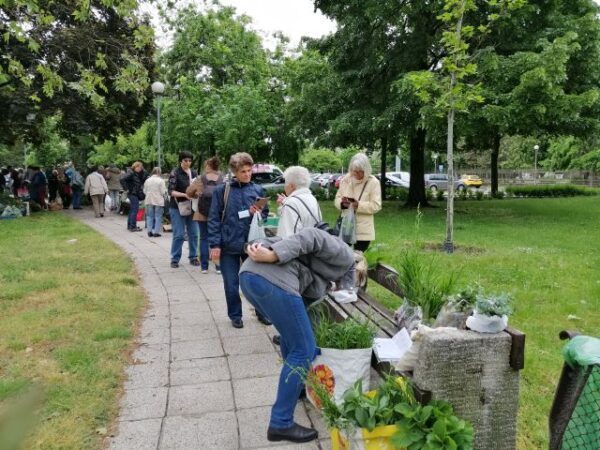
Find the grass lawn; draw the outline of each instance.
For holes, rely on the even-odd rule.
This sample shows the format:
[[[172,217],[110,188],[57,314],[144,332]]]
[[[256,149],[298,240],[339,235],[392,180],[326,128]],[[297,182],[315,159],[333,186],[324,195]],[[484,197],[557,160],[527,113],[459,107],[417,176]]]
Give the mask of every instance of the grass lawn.
[[[453,255],[423,250],[423,258],[430,258],[442,274],[454,269],[461,273],[458,288],[478,281],[489,292],[511,292],[515,298],[515,312],[509,323],[527,334],[525,368],[522,372],[518,437],[519,450],[543,449],[548,447],[547,419],[562,365],[561,347],[565,344],[557,339],[559,330],[576,329],[586,334],[600,336],[600,196],[557,199],[515,199],[455,202],[455,243],[459,248]],[[445,237],[445,203],[433,202],[435,207],[423,209],[419,228],[415,227],[416,211],[401,208],[397,203],[387,203],[376,217],[377,243],[373,248],[382,261],[395,266],[403,249],[420,240],[427,244],[441,244]],[[337,213],[329,202],[322,202],[325,219],[334,224]],[[386,298],[387,303],[392,309],[398,304],[398,299]]]
[[[15,411],[13,403],[32,387],[40,387],[42,394],[36,405],[37,426],[23,447],[34,449],[99,449],[110,422],[118,412],[118,397],[128,350],[135,332],[135,324],[145,301],[131,262],[118,247],[83,225],[59,213],[44,213],[21,219],[0,221],[0,418],[8,412]],[[6,435],[1,435],[0,447],[8,448]],[[19,422],[24,423],[26,418],[21,416]]]

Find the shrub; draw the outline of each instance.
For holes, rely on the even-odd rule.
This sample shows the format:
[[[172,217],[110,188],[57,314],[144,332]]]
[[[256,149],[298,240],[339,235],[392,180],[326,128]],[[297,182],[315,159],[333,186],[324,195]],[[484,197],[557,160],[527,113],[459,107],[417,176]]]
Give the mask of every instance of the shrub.
[[[515,197],[535,197],[539,198],[546,197],[556,197],[579,196],[577,195],[585,196],[598,195],[599,190],[580,186],[564,184],[566,185],[535,185],[513,186],[509,186],[505,189],[507,193]]]
[[[478,200],[482,200],[484,196],[484,195],[483,191],[479,190],[478,190],[476,191],[475,192],[475,198]]]
[[[440,190],[439,189],[436,193],[436,200],[441,201],[445,200],[444,199],[444,191]]]
[[[388,199],[391,200],[395,200],[403,202],[407,200],[408,196],[408,190],[404,188],[398,187],[390,187],[387,189]]]

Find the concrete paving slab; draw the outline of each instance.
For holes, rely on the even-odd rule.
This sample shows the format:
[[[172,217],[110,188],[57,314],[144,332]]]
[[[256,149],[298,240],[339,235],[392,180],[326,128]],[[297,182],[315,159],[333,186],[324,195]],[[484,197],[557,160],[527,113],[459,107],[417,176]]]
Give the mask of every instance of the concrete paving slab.
[[[125,384],[125,390],[154,387],[164,387],[169,385],[169,369],[162,364],[144,364],[129,366],[126,371],[128,378]]]
[[[133,361],[138,364],[157,361],[161,361],[168,362],[169,358],[169,344],[158,344],[146,345],[144,344],[139,347],[133,352],[132,357]]]
[[[142,329],[140,333],[139,340],[140,343],[151,345],[160,344],[169,344],[171,340],[170,331],[168,328],[156,328],[154,329]]]
[[[211,412],[218,412],[234,410],[233,394],[230,381],[219,381],[191,386],[179,386],[171,387],[167,414],[168,416],[183,415],[194,415],[196,416]]]
[[[118,428],[118,434],[114,437],[108,439],[108,450],[155,450],[158,445],[160,434],[162,419],[148,419],[146,420],[120,422]]]
[[[193,449],[212,450],[239,450],[239,438],[236,414],[231,410],[230,412],[212,413],[206,414],[200,417],[181,416],[167,417],[164,422],[162,435],[158,450],[189,450]]]
[[[188,360],[173,362],[170,367],[171,375],[171,386],[188,385],[194,385],[209,382],[230,380],[231,377],[226,357],[218,357],[216,358],[209,358]]]
[[[171,329],[171,338],[173,343],[184,341],[203,340],[219,338],[219,333],[213,323],[212,325],[196,326],[173,326]]]
[[[223,346],[226,354],[231,355],[246,354],[269,353],[273,353],[273,345],[268,336],[264,333],[252,337],[252,339],[248,339],[247,337],[239,336],[230,336],[223,340]]]
[[[177,342],[172,343],[171,350],[171,361],[177,361],[191,359],[207,358],[211,357],[224,356],[224,351],[220,339],[204,339],[200,340]]]
[[[273,405],[276,397],[277,389],[279,380],[279,376],[271,376],[260,378],[249,378],[233,380],[233,385],[235,404],[237,408],[242,409]]]
[[[254,378],[271,376],[280,374],[281,368],[281,359],[274,353],[267,353],[263,354],[243,355],[234,355],[228,356],[229,364],[233,379]]]
[[[133,389],[126,391],[121,401],[121,413],[119,419],[121,421],[128,421],[155,418],[161,418],[165,415],[166,409],[168,387],[161,387],[159,388],[149,388]]]

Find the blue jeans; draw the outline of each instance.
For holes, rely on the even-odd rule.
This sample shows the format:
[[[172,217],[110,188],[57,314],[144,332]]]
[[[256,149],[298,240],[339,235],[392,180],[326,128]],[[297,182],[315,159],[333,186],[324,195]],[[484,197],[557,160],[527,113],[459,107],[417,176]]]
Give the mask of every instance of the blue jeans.
[[[164,207],[155,205],[146,205],[146,212],[147,223],[148,233],[159,234],[161,230]]]
[[[276,286],[261,276],[244,271],[240,276],[240,283],[242,291],[251,304],[269,318],[281,336],[281,350],[284,361],[280,375],[276,399],[271,411],[270,426],[279,429],[288,428],[294,425],[293,417],[294,411],[300,392],[304,385],[301,375],[293,369],[298,368],[304,372],[308,370],[318,351],[308,315],[301,297],[290,293]]]
[[[201,268],[203,270],[207,270],[209,266],[209,255],[208,232],[208,222],[204,221],[205,222],[199,222],[200,236],[200,246]],[[216,270],[220,270],[220,265],[215,263]]]
[[[72,206],[74,209],[77,208],[81,208],[81,203],[82,195],[83,191],[77,188],[72,188]]]
[[[127,229],[133,229],[137,228],[137,215],[139,208],[139,200],[137,196],[133,195],[127,195],[130,202],[127,224]]]
[[[227,254],[221,251],[220,262],[220,267],[222,274],[227,305],[228,316],[231,320],[242,319],[242,307],[241,298],[239,292],[239,288],[240,284],[239,279],[239,272],[241,264],[247,257],[247,255],[233,254]]]
[[[171,208],[169,209],[173,233],[171,249],[171,262],[179,262],[181,258],[185,231],[187,230],[188,237],[189,259],[191,261],[197,259],[198,253],[197,249],[198,233],[198,223],[192,219],[192,215],[186,216],[181,216],[178,208]]]

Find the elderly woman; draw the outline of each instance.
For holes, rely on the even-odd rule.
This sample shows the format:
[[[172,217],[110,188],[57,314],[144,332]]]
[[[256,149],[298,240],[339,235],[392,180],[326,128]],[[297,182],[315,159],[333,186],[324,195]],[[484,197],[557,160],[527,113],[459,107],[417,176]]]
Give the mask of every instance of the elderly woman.
[[[278,202],[282,205],[279,212],[280,217],[279,222],[277,236],[284,237],[294,234],[304,228],[313,226],[318,222],[322,220],[322,216],[318,202],[311,192],[309,188],[311,181],[310,174],[306,168],[299,166],[292,166],[285,170],[283,177],[285,181],[284,187],[285,193],[278,196]]]
[[[143,190],[146,197],[145,201],[148,235],[150,237],[159,237],[161,236],[160,232],[162,227],[162,219],[164,210],[165,198],[167,195],[167,190],[164,181],[161,176],[161,169],[158,167],[154,167],[150,177],[145,181]]]
[[[246,298],[257,308],[267,315],[281,335],[281,350],[284,361],[280,375],[276,399],[272,408],[267,435],[269,441],[307,442],[317,438],[317,431],[294,423],[293,417],[295,407],[304,384],[298,369],[307,370],[317,353],[316,343],[303,299],[316,300],[325,295],[328,284],[342,277],[354,262],[352,250],[340,240],[319,229],[310,227],[283,239],[277,237],[249,244],[247,251],[249,258],[242,266],[240,273],[241,288]]]
[[[343,216],[352,205],[356,215],[356,242],[354,246],[355,250],[365,251],[369,246],[371,241],[375,239],[374,214],[381,210],[382,205],[381,198],[381,190],[379,182],[371,173],[371,167],[367,155],[363,153],[358,153],[352,157],[349,166],[347,175],[341,180],[339,189],[336,195],[334,203],[337,209],[341,210]]]
[[[261,214],[265,220],[268,215],[268,203],[262,210],[257,204],[257,200],[265,197],[265,191],[261,186],[254,184],[251,180],[253,161],[249,154],[241,152],[230,156],[229,167],[233,175],[233,179],[227,183],[219,186],[214,191],[208,219],[208,240],[210,248],[210,256],[215,264],[220,264],[223,280],[229,318],[234,329],[243,327],[241,298],[239,292],[239,272],[241,264],[247,256],[244,250],[244,246],[248,239],[252,219],[254,214]],[[265,324],[270,324],[269,320],[257,310],[258,320]]]
[[[170,196],[169,211],[173,232],[170,257],[172,268],[177,268],[182,255],[182,249],[185,238],[185,231],[187,231],[188,237],[189,262],[194,266],[199,266],[200,264],[197,257],[198,247],[197,243],[199,230],[198,225],[193,219],[191,205],[189,209],[189,213],[179,206],[183,202],[187,202],[191,200],[186,191],[193,179],[197,177],[197,172],[191,168],[193,158],[191,153],[187,151],[182,151],[179,155],[179,166],[170,173],[168,184],[168,192]]]
[[[129,210],[127,224],[127,229],[132,232],[142,231],[142,229],[137,226],[137,215],[139,208],[140,201],[146,199],[143,190],[144,183],[148,176],[144,169],[142,161],[137,161],[132,164],[131,169],[121,180],[122,188],[127,191],[127,195],[129,202]]]

